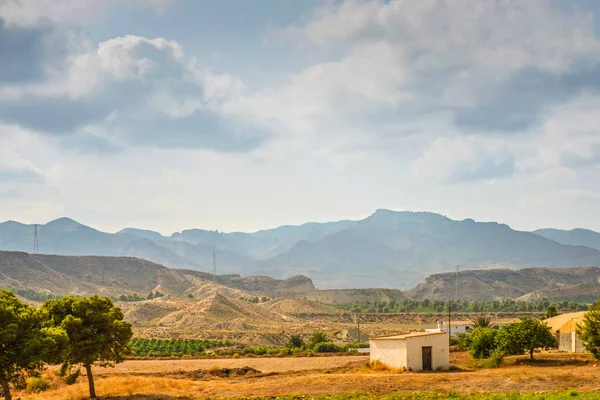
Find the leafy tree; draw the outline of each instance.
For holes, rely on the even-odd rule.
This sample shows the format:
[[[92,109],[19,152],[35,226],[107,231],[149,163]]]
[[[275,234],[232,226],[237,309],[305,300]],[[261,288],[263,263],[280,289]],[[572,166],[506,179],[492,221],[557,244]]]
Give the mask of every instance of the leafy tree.
[[[498,347],[495,340],[498,333],[498,330],[487,327],[478,327],[469,334],[469,341],[468,346],[470,355],[474,358],[488,358],[494,350]]]
[[[590,307],[588,312],[584,316],[582,323],[577,325],[577,332],[583,344],[587,351],[591,352],[595,359],[600,359],[600,299],[594,305]]]
[[[301,348],[305,345],[304,341],[300,335],[291,335],[289,339],[289,341],[287,347],[294,348]]]
[[[522,317],[520,322],[511,323],[501,327],[496,337],[496,342],[500,350],[504,353],[510,355],[519,355],[528,352],[531,360],[534,360],[534,352],[536,348],[548,349],[557,347],[557,342],[550,329],[543,321],[533,319],[529,317]]]
[[[9,384],[23,379],[23,373],[33,373],[42,369],[46,363],[55,363],[60,362],[62,354],[65,349],[68,340],[65,332],[50,326],[49,321],[44,313],[20,301],[14,294],[6,290],[0,290],[0,387],[2,388],[4,399],[12,400]]]
[[[479,316],[474,318],[470,321],[473,323],[475,329],[478,328],[491,328],[492,324],[492,319],[489,317],[483,316]]]
[[[329,341],[328,337],[326,333],[321,331],[319,331],[312,334],[309,340],[308,347],[310,348],[314,348],[317,344]]]
[[[546,318],[550,318],[554,317],[558,315],[558,310],[556,306],[552,305],[551,305],[546,308]]]
[[[86,370],[89,384],[90,398],[96,398],[92,369],[92,365],[110,366],[123,361],[125,356],[129,351],[128,344],[132,336],[131,324],[123,321],[123,314],[120,308],[116,307],[109,298],[96,296],[79,298],[70,296],[57,300],[48,300],[42,307],[54,321],[55,325],[61,327],[67,333],[69,340],[64,362],[69,365],[82,365]]]
[[[146,298],[149,300],[153,299],[155,297],[153,292],[151,291],[150,291],[147,296]]]
[[[193,299],[194,298],[193,294],[189,293],[187,296],[188,298]]]

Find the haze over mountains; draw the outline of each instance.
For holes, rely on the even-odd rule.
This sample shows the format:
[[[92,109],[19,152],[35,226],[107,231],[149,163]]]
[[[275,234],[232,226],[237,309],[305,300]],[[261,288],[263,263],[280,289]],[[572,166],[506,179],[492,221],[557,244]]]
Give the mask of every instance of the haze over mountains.
[[[600,265],[600,243],[593,240],[600,234],[584,230],[568,231],[546,230],[531,232],[515,231],[506,225],[493,222],[455,221],[438,214],[423,212],[396,212],[388,210],[379,210],[361,221],[344,221],[287,226],[250,233],[226,233],[196,229],[187,230],[168,236],[153,231],[128,228],[116,233],[105,233],[66,218],[62,218],[38,227],[40,252],[45,254],[132,256],[141,258],[170,267],[210,271],[213,251],[217,252],[218,274],[267,275],[279,278],[302,274],[311,277],[319,288],[346,288],[379,287],[410,288],[421,281],[428,275],[453,270],[459,264],[462,269],[512,267],[567,267]],[[0,249],[31,252],[33,240],[33,226],[10,221],[0,224]]]

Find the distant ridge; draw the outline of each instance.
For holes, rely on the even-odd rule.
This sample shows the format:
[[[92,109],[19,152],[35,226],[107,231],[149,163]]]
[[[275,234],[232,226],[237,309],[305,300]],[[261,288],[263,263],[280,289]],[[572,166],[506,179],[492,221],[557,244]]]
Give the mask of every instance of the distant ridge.
[[[563,231],[553,230],[541,230],[534,233],[513,230],[507,225],[494,222],[477,222],[471,219],[456,221],[435,213],[425,212],[402,212],[380,209],[361,221],[343,221],[286,226],[250,233],[236,232],[230,233],[199,229],[190,229],[167,236],[147,229],[126,228],[116,233],[102,232],[65,217],[39,226],[40,252],[47,254],[72,255],[127,256],[142,258],[172,268],[189,269],[207,272],[212,271],[212,255],[216,251],[219,274],[261,275],[281,278],[300,274],[311,277],[319,288],[360,288],[379,287],[409,289],[429,275],[453,270],[458,265],[463,269],[546,267],[556,268],[600,265],[600,233],[584,230]],[[33,240],[33,226],[10,221],[0,224],[0,250],[31,251]]]

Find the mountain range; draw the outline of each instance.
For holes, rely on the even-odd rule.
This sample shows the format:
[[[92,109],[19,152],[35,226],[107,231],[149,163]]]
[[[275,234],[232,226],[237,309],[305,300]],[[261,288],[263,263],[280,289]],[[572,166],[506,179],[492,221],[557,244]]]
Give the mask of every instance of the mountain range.
[[[463,269],[513,268],[536,267],[571,267],[600,265],[600,233],[584,230],[564,231],[547,229],[531,232],[516,231],[506,225],[493,222],[477,222],[471,219],[457,221],[438,214],[423,212],[397,212],[389,210],[379,210],[361,221],[343,221],[287,226],[250,233],[240,232],[228,233],[198,229],[185,230],[166,236],[154,231],[130,228],[114,233],[102,232],[64,217],[38,227],[39,251],[45,254],[88,256],[128,256],[141,258],[172,268],[188,269],[211,272],[214,251],[219,274],[267,275],[279,278],[301,274],[311,277],[319,288],[354,288],[381,287],[406,289],[415,285],[429,275],[453,270],[458,264]],[[34,226],[10,221],[0,224],[0,250],[32,252]]]

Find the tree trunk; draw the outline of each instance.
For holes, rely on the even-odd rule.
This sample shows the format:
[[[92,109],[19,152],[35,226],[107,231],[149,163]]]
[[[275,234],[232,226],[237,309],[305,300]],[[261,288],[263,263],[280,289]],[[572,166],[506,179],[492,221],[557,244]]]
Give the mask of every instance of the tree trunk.
[[[1,379],[0,382],[1,387],[3,392],[3,396],[5,400],[12,400],[12,397],[10,391],[9,383],[7,380]]]
[[[88,379],[89,389],[90,395],[90,399],[95,399],[98,397],[96,397],[94,381],[92,372],[92,368],[90,364],[87,364],[83,366],[85,367]]]
[[[529,351],[530,355],[530,360],[533,361],[534,359],[534,349],[530,349]]]

